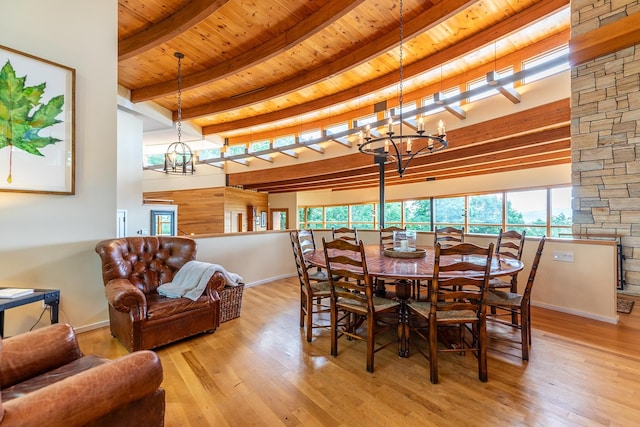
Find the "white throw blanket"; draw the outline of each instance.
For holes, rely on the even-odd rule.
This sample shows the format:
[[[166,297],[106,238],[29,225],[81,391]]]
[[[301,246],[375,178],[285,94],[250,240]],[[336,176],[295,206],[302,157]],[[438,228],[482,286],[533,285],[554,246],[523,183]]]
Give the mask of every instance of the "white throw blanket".
[[[173,298],[184,297],[196,301],[203,293],[210,279],[215,272],[219,272],[223,274],[227,285],[232,286],[237,286],[243,283],[242,277],[237,274],[228,272],[225,268],[220,265],[197,261],[189,261],[181,268],[178,271],[171,282],[161,285],[157,288],[158,294]]]

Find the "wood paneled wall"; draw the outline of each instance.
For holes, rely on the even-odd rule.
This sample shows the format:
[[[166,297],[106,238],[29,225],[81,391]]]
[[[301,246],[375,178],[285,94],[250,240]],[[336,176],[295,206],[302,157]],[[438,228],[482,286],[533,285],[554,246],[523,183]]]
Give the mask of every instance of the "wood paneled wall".
[[[259,217],[261,211],[267,211],[268,205],[268,194],[228,187],[208,188],[143,193],[144,200],[150,199],[171,200],[173,204],[178,205],[178,235],[197,235],[236,232],[240,230],[245,231],[255,231],[266,230],[266,227],[256,226],[255,218],[252,214],[254,209]]]

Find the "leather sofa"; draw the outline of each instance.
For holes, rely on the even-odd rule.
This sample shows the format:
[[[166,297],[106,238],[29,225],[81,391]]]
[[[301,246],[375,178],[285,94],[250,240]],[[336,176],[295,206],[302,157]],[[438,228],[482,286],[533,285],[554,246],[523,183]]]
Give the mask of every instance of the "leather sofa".
[[[134,352],[114,360],[92,355],[84,355],[79,348],[75,333],[71,326],[64,324],[55,324],[0,341],[0,384],[1,390],[0,413],[0,427],[13,426],[146,426],[164,426],[165,394],[160,386],[163,379],[163,370],[157,355],[151,351]]]
[[[96,252],[101,256],[103,281],[108,302],[111,334],[115,337],[130,351],[155,348],[199,333],[215,331],[219,325],[220,311],[220,299],[219,292],[225,287],[225,277],[219,272],[215,272],[210,279],[202,296],[196,301],[186,298],[169,298],[158,293],[157,289],[159,285],[170,282],[179,269],[189,261],[196,259],[197,243],[192,239],[181,237],[159,236],[145,236],[103,240],[96,245]]]

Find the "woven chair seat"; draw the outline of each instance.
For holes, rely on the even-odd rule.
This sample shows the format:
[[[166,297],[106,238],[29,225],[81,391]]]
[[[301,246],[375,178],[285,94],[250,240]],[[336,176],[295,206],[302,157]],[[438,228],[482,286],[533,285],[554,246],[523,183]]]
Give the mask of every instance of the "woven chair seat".
[[[488,288],[490,289],[503,288],[511,288],[511,279],[505,280],[498,278],[493,278],[489,280]]]
[[[356,300],[352,300],[344,298],[338,298],[337,305],[341,308],[347,308],[354,311],[359,311],[362,313],[366,313],[368,309],[366,302],[361,302]],[[374,296],[373,299],[373,304],[376,311],[385,311],[391,309],[400,305],[400,303],[396,301],[390,300],[386,298]]]
[[[430,302],[422,301],[416,301],[410,303],[411,308],[416,312],[420,314],[421,316],[425,318],[429,318],[430,314],[431,307],[431,303]]]
[[[461,322],[466,321],[471,322],[477,320],[478,317],[475,311],[471,310],[451,310],[447,311],[437,311],[436,316],[438,321],[454,321]]]
[[[488,294],[487,300],[488,304],[493,305],[520,307],[524,296],[516,293],[494,290],[490,290]]]
[[[325,282],[320,282],[310,283],[310,288],[311,288],[313,292],[312,292],[314,297],[322,297],[329,296],[330,294],[330,285],[328,281],[323,281]]]
[[[436,315],[439,320],[444,321],[450,320],[463,321],[472,321],[477,319],[476,313],[471,310],[451,310],[449,311],[438,311]],[[417,312],[422,316],[426,318],[430,317],[431,302],[425,302],[421,301],[411,303],[411,306],[415,312]]]
[[[308,270],[308,276],[310,280],[318,281],[322,282],[323,281],[328,281],[328,275],[326,271],[326,270],[317,269],[316,271],[312,272]],[[333,280],[338,280],[339,278],[338,276],[334,276]]]

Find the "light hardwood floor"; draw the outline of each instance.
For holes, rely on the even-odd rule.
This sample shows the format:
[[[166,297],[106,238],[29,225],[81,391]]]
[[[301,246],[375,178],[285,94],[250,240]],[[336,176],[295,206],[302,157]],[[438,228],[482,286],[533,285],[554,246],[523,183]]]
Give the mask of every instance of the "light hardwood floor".
[[[465,426],[634,426],[640,423],[640,308],[638,300],[631,314],[621,314],[619,325],[613,325],[533,307],[533,343],[529,363],[521,362],[519,347],[489,350],[489,382],[481,383],[477,378],[476,360],[472,355],[443,354],[440,359],[440,384],[430,384],[426,359],[415,351],[406,359],[399,358],[393,345],[376,353],[374,374],[365,372],[365,343],[340,341],[338,357],[330,357],[328,332],[316,329],[313,343],[307,343],[298,324],[298,280],[291,278],[245,289],[241,317],[225,323],[213,334],[199,336],[157,350],[164,367],[166,398],[166,426],[175,426]],[[103,328],[78,335],[83,352],[101,354],[113,359],[127,351]]]

